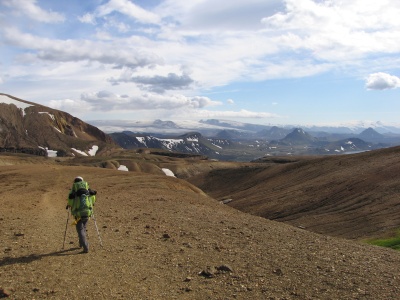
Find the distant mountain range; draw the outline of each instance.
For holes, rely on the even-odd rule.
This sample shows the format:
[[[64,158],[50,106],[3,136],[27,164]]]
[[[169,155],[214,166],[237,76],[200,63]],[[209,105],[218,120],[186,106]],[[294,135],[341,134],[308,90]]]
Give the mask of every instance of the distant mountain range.
[[[331,134],[343,134],[347,135],[352,134],[354,135],[359,134],[366,129],[371,128],[377,132],[386,136],[395,135],[400,135],[400,124],[385,124],[382,122],[361,122],[344,124],[332,126],[300,125],[302,124],[286,125],[266,125],[243,123],[235,121],[208,119],[209,120],[191,121],[166,121],[158,120],[145,122],[143,121],[119,120],[93,120],[89,123],[108,133],[117,132],[128,131],[144,133],[148,133],[169,134],[176,135],[194,131],[199,132],[207,136],[214,135],[222,130],[234,130],[245,133],[260,134],[270,131],[286,131],[285,135],[295,128],[301,128],[313,136]]]
[[[144,148],[161,149],[173,152],[178,152],[190,154],[204,155],[210,158],[224,160],[230,160],[247,161],[270,155],[315,155],[340,154],[365,151],[392,146],[381,142],[387,140],[386,136],[378,133],[374,129],[369,128],[357,135],[351,135],[351,137],[344,138],[340,135],[336,135],[336,140],[333,136],[325,137],[316,137],[300,128],[296,128],[291,131],[274,127],[269,130],[262,130],[263,139],[241,131],[224,129],[216,133],[215,137],[206,137],[198,132],[194,132],[176,136],[156,134],[143,134],[127,131],[114,133],[110,134],[117,144],[126,149]],[[273,140],[266,139],[268,137],[283,137]],[[397,139],[398,144],[400,144],[400,135]]]
[[[165,121],[157,120],[151,123],[135,123],[137,131],[126,131],[110,133],[112,137],[121,147],[129,149],[146,147],[186,153],[206,155],[211,158],[226,160],[233,160],[246,161],[272,155],[315,155],[338,154],[365,151],[386,147],[400,145],[400,135],[392,132],[380,133],[375,129],[371,127],[362,130],[358,129],[341,127],[338,133],[332,128],[324,128],[329,131],[313,131],[308,128],[317,129],[317,127],[299,128],[260,125],[226,121],[213,120],[204,120],[197,123],[191,122],[176,123],[171,121]],[[197,127],[197,131],[183,134],[179,133]],[[184,138],[194,134],[195,137]],[[385,130],[381,125],[380,130]]]
[[[114,149],[160,149],[164,151],[203,156],[213,159],[224,160],[248,161],[267,156],[339,154],[360,151],[366,151],[391,146],[400,145],[400,135],[393,130],[389,132],[390,127],[385,127],[380,122],[377,126],[360,129],[341,127],[335,132],[333,127],[325,128],[325,132],[319,127],[307,127],[273,126],[244,123],[211,119],[198,122],[190,121],[176,123],[172,121],[156,120],[152,122],[124,121],[91,121],[91,125],[67,113],[27,101],[5,94],[0,94],[0,151],[11,151],[31,153],[39,155],[59,156],[105,155]],[[133,130],[118,130],[123,128],[130,128]]]

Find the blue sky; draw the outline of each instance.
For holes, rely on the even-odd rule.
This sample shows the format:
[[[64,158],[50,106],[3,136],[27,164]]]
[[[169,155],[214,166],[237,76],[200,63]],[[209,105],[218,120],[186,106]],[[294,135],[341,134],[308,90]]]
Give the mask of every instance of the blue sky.
[[[212,0],[84,0],[55,1],[51,0],[1,0],[0,5],[0,91],[21,98],[68,112],[84,120],[198,120],[211,118],[263,124],[310,124],[317,125],[380,121],[389,124],[399,124],[400,98],[400,17],[400,1],[352,0],[238,0],[232,1]]]

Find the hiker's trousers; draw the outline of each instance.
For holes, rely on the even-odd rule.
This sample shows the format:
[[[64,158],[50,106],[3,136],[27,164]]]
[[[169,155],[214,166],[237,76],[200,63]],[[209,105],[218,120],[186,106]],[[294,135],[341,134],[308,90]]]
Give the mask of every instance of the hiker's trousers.
[[[76,229],[78,234],[79,242],[79,246],[84,248],[82,249],[87,252],[89,248],[89,246],[87,237],[86,232],[86,226],[89,219],[87,218],[81,218],[77,223],[76,225]]]

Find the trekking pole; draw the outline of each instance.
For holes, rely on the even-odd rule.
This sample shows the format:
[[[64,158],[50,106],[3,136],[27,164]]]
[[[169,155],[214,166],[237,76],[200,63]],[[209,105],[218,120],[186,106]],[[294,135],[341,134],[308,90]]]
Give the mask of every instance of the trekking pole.
[[[65,230],[64,237],[63,245],[62,249],[63,251],[65,247],[65,243],[67,230],[69,219],[69,209],[67,212],[67,218]]]
[[[100,235],[97,224],[94,213],[94,210],[92,216],[92,217],[94,221],[96,229],[99,239],[101,247],[103,247],[102,241]]]

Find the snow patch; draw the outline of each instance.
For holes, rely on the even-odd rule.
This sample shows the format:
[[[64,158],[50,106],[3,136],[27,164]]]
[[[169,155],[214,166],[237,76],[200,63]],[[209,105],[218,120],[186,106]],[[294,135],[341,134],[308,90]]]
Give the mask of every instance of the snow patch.
[[[165,168],[162,168],[162,170],[166,175],[167,176],[176,177],[173,172],[169,169]]]
[[[18,108],[22,110],[23,114],[24,117],[25,115],[25,109],[34,105],[29,104],[16,100],[4,95],[0,95],[0,103],[9,104],[14,104]]]
[[[129,169],[124,165],[120,165],[118,168],[119,171],[129,171]]]
[[[189,138],[185,139],[189,142],[199,142],[198,138],[194,137]]]
[[[136,137],[136,138],[139,142],[143,144],[147,147],[146,141],[145,137]]]
[[[217,145],[213,143],[212,144],[212,145],[218,148],[223,149],[222,147]]]
[[[47,152],[47,156],[50,157],[57,157],[57,151],[55,150],[49,150],[48,147],[44,147],[38,146],[40,148],[46,151]]]
[[[79,150],[75,148],[70,148],[74,151],[77,152],[82,155],[85,156],[95,156],[97,151],[99,147],[95,145],[89,150],[88,151],[89,154],[86,153],[86,152]]]
[[[80,150],[74,149],[76,148],[71,148],[72,150],[84,156],[88,156],[88,154]]]
[[[164,146],[170,150],[172,150],[173,146],[181,143],[184,143],[184,140],[182,139],[163,139],[155,138],[158,140],[162,142],[163,142]]]
[[[49,113],[50,112],[39,112],[39,114],[45,114],[49,115],[52,120],[55,121],[55,119],[54,115]]]
[[[93,145],[91,149],[88,151],[89,155],[94,156],[95,156],[99,148],[97,145]]]

